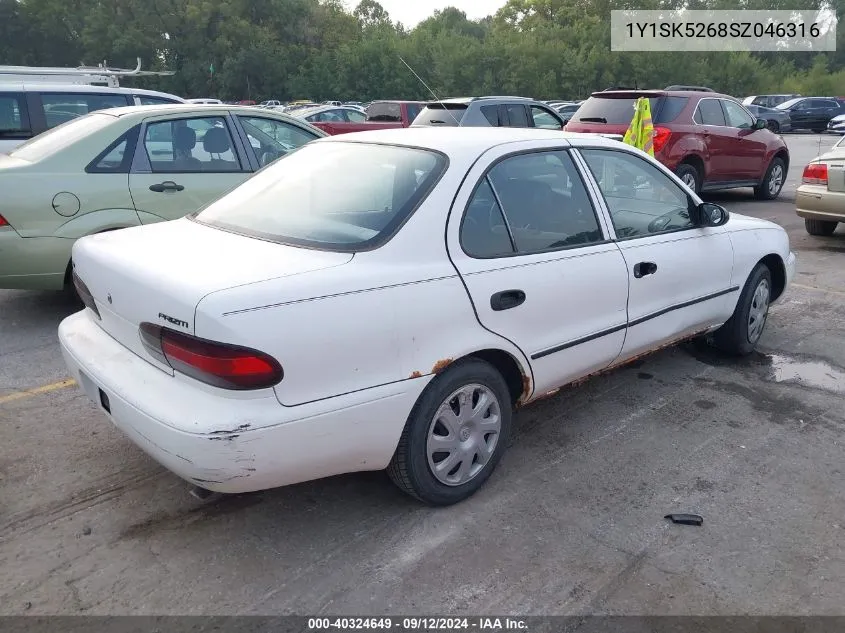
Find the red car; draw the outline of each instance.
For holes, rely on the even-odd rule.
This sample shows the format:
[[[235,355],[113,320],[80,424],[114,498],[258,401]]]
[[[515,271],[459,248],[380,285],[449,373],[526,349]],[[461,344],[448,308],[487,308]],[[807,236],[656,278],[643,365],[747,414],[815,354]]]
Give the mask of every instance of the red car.
[[[640,97],[649,98],[654,129],[654,145],[655,157],[674,172],[695,192],[753,186],[756,197],[763,199],[777,199],[785,181],[789,165],[789,151],[783,139],[766,128],[766,121],[753,116],[735,98],[704,88],[680,90],[609,90],[595,93],[578,109],[566,127],[566,131],[579,132],[624,134],[633,116],[635,101]]]
[[[374,101],[366,108],[366,120],[362,122],[310,122],[316,127],[320,128],[328,134],[333,135],[356,132],[409,127],[425,105],[425,103],[416,101]]]

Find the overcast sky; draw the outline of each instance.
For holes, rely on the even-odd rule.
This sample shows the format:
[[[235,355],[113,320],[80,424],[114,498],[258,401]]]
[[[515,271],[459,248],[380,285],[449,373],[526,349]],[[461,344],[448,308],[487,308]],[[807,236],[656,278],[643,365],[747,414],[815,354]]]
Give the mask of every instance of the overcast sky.
[[[453,6],[465,12],[470,19],[480,18],[494,13],[505,4],[507,0],[377,0],[389,14],[392,20],[402,22],[405,27],[412,27],[433,14],[435,10]],[[358,0],[344,0],[350,11],[358,4]]]

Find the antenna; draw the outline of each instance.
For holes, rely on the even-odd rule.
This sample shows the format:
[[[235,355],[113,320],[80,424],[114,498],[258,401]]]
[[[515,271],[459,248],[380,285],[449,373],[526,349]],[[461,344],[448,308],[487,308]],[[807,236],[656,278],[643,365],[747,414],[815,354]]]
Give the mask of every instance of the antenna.
[[[434,98],[441,106],[453,119],[458,126],[459,122],[455,116],[437,96],[433,91],[403,58],[399,55],[399,59],[431,94]]]

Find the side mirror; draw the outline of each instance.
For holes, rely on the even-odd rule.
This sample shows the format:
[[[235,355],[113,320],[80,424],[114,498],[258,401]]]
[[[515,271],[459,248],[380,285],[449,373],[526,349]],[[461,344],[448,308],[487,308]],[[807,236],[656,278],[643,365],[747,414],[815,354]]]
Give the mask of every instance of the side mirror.
[[[768,126],[768,124],[766,120],[762,118],[757,118],[753,126],[753,129],[756,130],[766,129]]]
[[[730,216],[728,210],[721,206],[713,203],[704,202],[697,207],[697,211],[698,221],[695,223],[699,226],[710,227],[716,227],[721,226],[727,223]]]

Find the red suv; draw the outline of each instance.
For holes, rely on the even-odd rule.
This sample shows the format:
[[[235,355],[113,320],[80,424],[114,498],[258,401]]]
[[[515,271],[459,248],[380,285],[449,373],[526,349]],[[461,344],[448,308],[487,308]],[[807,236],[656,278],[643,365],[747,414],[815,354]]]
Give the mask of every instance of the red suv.
[[[783,187],[789,165],[789,151],[783,139],[766,128],[766,120],[754,118],[735,98],[704,88],[670,89],[663,90],[609,90],[594,93],[576,112],[566,127],[566,131],[579,132],[624,134],[633,116],[635,102],[640,96],[649,98],[654,129],[654,149],[656,158],[673,171],[695,192],[741,187],[753,187],[756,197],[763,199],[776,199]]]

